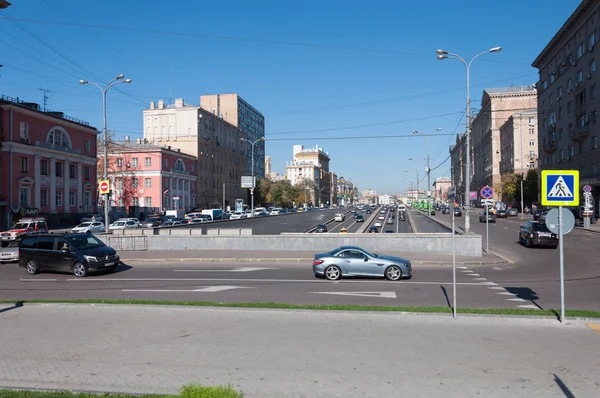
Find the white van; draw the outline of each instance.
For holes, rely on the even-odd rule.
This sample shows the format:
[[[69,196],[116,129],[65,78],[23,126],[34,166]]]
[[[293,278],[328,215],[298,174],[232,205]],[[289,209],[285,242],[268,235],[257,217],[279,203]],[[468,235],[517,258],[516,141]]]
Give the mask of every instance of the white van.
[[[224,219],[223,218],[223,213],[222,209],[210,209],[206,210],[202,210],[202,214],[209,215],[213,221],[220,220]]]
[[[345,214],[339,212],[335,214],[334,221],[339,222],[341,222],[345,220]]]

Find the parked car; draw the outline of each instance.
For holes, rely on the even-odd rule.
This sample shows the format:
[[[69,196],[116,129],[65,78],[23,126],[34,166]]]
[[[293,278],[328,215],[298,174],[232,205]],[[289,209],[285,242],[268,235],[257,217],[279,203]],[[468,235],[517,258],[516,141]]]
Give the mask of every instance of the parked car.
[[[363,215],[361,214],[357,214],[355,217],[355,221],[358,222],[364,222],[365,220]]]
[[[550,210],[545,210],[541,212],[540,213],[538,217],[538,221],[540,222],[544,222],[545,224],[546,217],[549,211]]]
[[[33,275],[45,271],[61,271],[70,272],[79,277],[86,277],[90,271],[101,270],[114,271],[120,264],[119,256],[115,250],[105,244],[92,234],[68,234],[43,234],[27,236],[22,239],[19,248],[20,255],[19,260],[19,266],[25,268],[28,274]]]
[[[496,221],[496,215],[494,214],[490,211],[485,211],[481,213],[479,217],[479,222],[481,223],[488,222],[495,223]]]
[[[47,233],[48,231],[47,224],[44,218],[40,217],[34,217],[32,218],[23,218],[16,222],[13,226],[13,228],[5,232],[0,233],[0,241],[12,241],[17,240],[27,235],[43,233]]]
[[[389,230],[385,230],[385,233],[394,233],[394,231],[392,230],[387,229]]]
[[[539,220],[539,218],[543,211],[547,210],[543,208],[537,208],[533,213],[533,218],[535,221]]]
[[[177,225],[182,225],[181,221],[174,221],[170,220],[172,221],[165,221],[159,225],[161,226],[159,227],[169,227]]]
[[[140,223],[139,219],[135,218],[120,218],[116,221],[123,221],[128,222],[126,221],[131,221],[135,224],[135,228],[139,228],[140,224]],[[129,225],[131,225],[130,223]]]
[[[335,281],[348,276],[367,276],[371,277],[375,276],[382,277],[392,281],[397,281],[403,278],[410,278],[412,274],[412,269],[411,262],[407,259],[379,254],[375,254],[356,246],[342,246],[329,252],[315,254],[313,262],[313,272],[316,277],[324,277],[329,280]]]
[[[328,232],[328,229],[326,225],[324,224],[319,224],[316,229],[316,233],[324,233]]]
[[[137,225],[134,220],[121,220],[113,223],[109,225],[109,230],[119,230],[130,229],[134,229],[138,226]]]
[[[508,216],[508,211],[503,209],[496,211],[496,217],[499,218],[507,218]]]
[[[205,223],[209,221],[205,218],[201,217],[196,217],[191,219],[187,222],[190,224]]]
[[[334,219],[337,222],[343,222],[345,219],[345,214],[340,212],[339,212],[335,214]]]
[[[87,222],[97,221],[102,223],[105,221],[104,220],[103,216],[97,213],[95,214],[89,214],[80,219],[80,223]]]
[[[76,233],[100,233],[105,232],[105,227],[103,223],[99,222],[85,222],[80,224],[73,228],[72,228],[71,232]]]
[[[6,245],[0,248],[0,263],[14,262],[19,260],[19,248],[20,240],[15,240],[6,243]]]
[[[162,216],[152,216],[147,218],[140,224],[142,228],[154,228],[160,226],[160,225],[163,221],[162,222],[163,218]]]
[[[462,217],[462,212],[460,208],[461,207],[455,207],[454,210],[454,216],[457,217]]]
[[[236,219],[247,218],[247,214],[245,212],[241,211],[237,211],[232,213],[230,218],[232,219]]]
[[[441,211],[443,215],[444,214],[450,214],[450,207],[446,206],[444,207],[443,207]]]
[[[527,247],[538,246],[548,246],[555,249],[558,247],[559,239],[558,235],[551,232],[545,223],[530,221],[520,227],[519,236],[519,242]]]

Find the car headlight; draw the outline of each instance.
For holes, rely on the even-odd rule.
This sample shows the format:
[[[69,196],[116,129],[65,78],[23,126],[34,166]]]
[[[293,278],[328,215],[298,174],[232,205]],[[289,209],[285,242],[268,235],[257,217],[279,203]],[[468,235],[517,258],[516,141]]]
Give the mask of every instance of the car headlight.
[[[94,256],[86,255],[82,256],[89,262],[97,262],[97,258]]]

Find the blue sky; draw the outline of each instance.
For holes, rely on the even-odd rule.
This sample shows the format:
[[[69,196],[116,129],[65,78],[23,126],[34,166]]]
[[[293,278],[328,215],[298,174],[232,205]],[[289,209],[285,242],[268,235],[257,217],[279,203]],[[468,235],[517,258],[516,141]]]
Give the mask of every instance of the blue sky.
[[[200,94],[237,93],[266,115],[267,155],[271,156],[274,171],[284,172],[294,144],[323,147],[331,156],[330,168],[362,188],[390,193],[403,192],[416,178],[416,170],[424,175],[425,138],[411,135],[413,129],[436,135],[429,138],[432,178],[449,175],[448,147],[457,132],[464,131],[465,67],[456,60],[437,61],[434,54],[438,47],[469,58],[492,47],[503,46],[503,52],[483,56],[474,62],[471,73],[473,106],[478,108],[483,88],[531,84],[537,81],[537,72],[530,64],[579,4],[580,0],[504,0],[500,2],[465,0],[396,1],[310,0],[299,2],[272,0],[189,1],[173,2],[143,1],[17,0],[0,14],[0,93],[29,101],[42,102],[41,88],[49,90],[48,107],[89,122],[100,129],[102,122],[101,96],[98,88],[78,85],[78,78],[104,83],[122,72],[134,82],[108,94],[108,126],[119,136],[142,137],[142,111],[154,99],[182,98],[188,103],[198,104]],[[378,139],[383,134],[403,137]]]

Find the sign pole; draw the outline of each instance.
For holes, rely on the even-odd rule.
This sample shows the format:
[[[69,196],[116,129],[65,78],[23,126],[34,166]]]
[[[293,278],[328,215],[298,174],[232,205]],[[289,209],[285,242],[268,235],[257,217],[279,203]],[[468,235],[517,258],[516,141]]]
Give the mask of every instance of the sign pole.
[[[485,208],[486,210],[486,253],[490,254],[489,253],[489,205],[486,204]]]
[[[452,230],[452,252],[453,274],[453,318],[455,319],[457,318],[456,299],[456,262],[455,239],[455,212],[454,205],[455,203],[453,199],[452,204],[451,218]]]
[[[564,278],[564,263],[563,240],[563,206],[559,206],[559,217],[558,221],[559,225],[558,227],[559,231],[559,246],[560,268],[560,278],[561,310],[560,320],[563,324],[565,321],[565,315]]]

